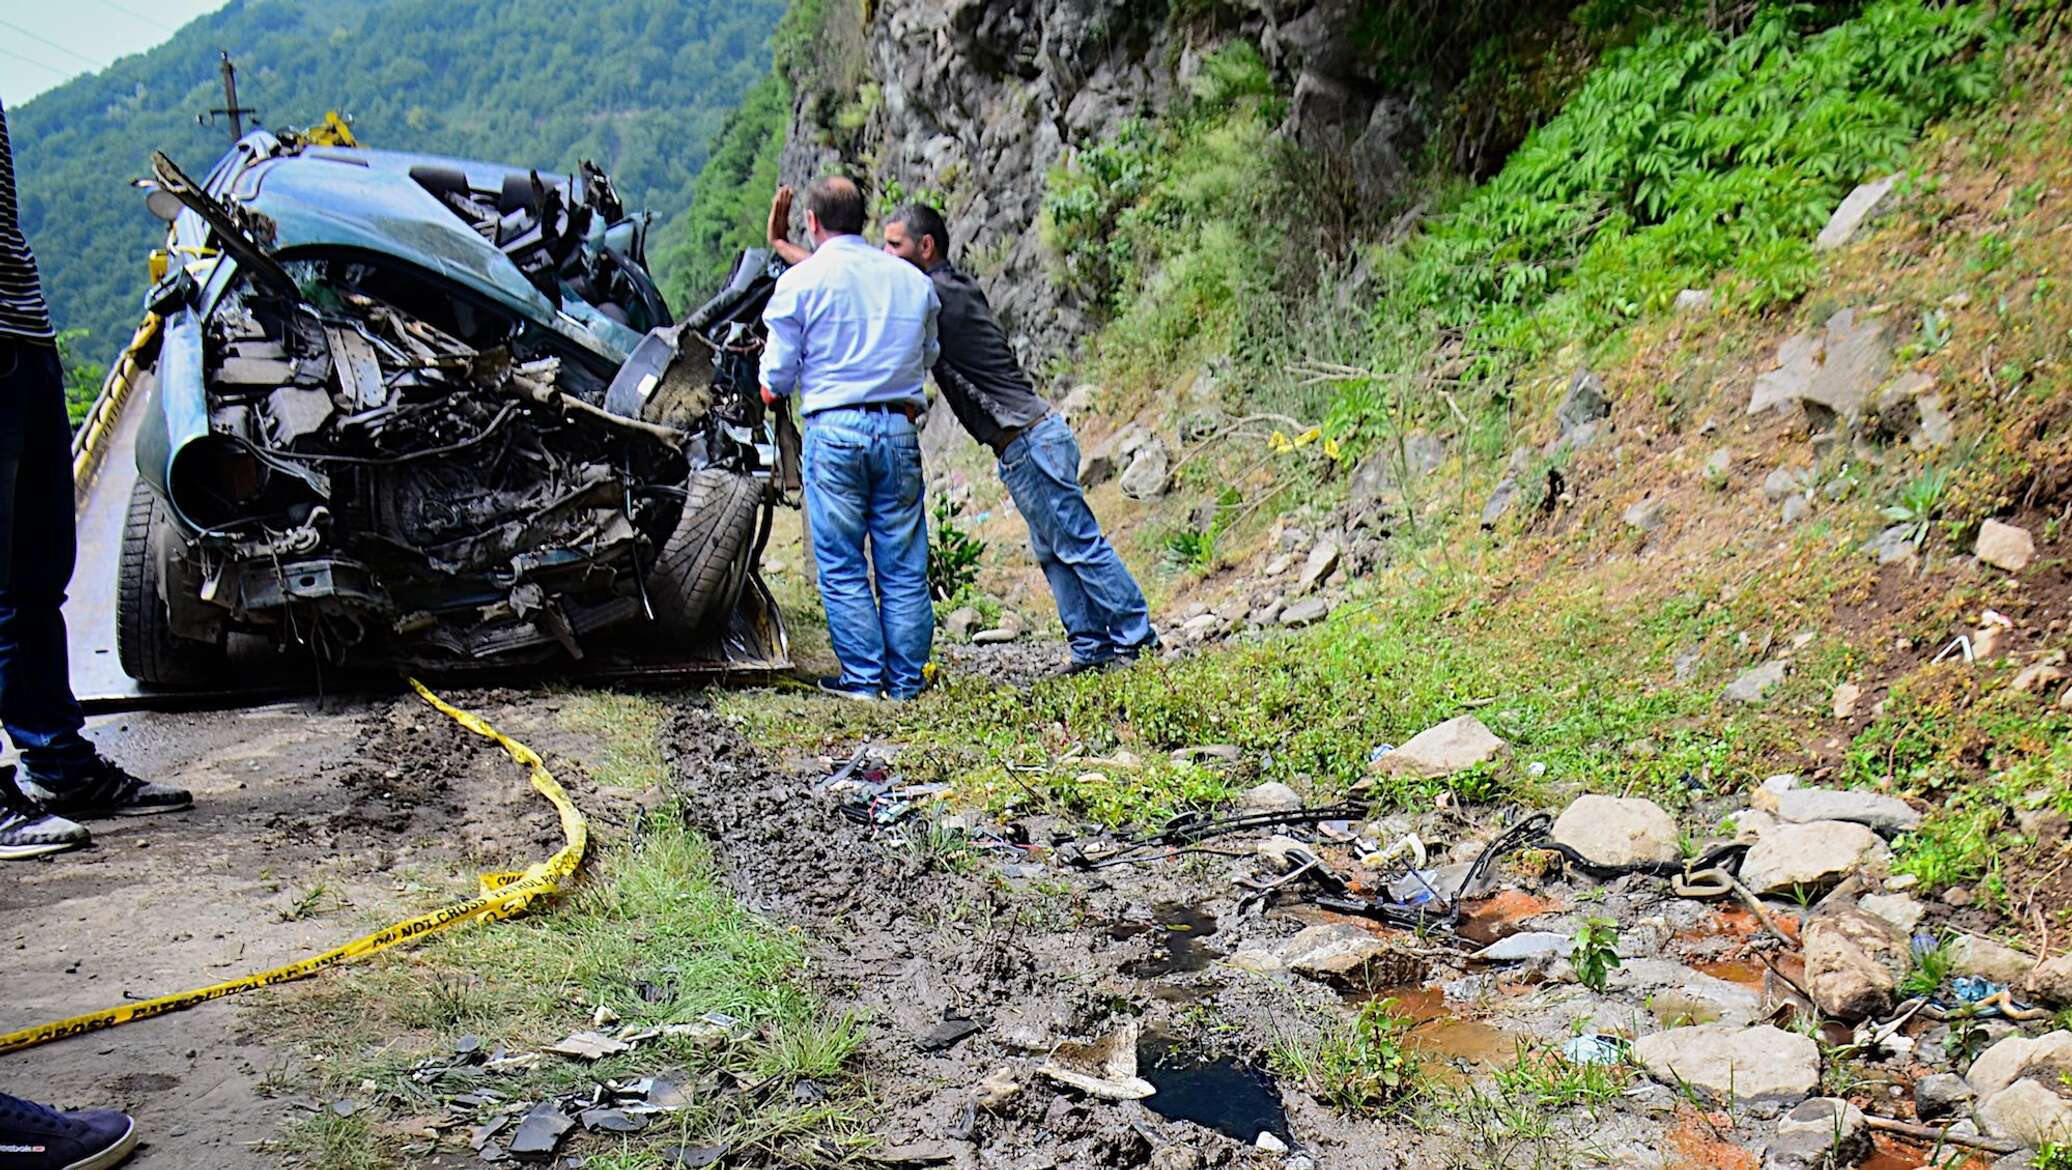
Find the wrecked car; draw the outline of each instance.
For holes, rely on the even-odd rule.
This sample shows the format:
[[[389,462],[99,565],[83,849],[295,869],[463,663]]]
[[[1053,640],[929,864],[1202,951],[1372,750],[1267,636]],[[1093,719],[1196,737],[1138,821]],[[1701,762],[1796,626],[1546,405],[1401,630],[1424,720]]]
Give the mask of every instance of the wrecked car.
[[[782,627],[755,570],[774,507],[796,481],[796,433],[756,393],[757,318],[776,272],[752,252],[717,298],[677,324],[644,263],[648,216],[625,208],[606,174],[587,163],[567,175],[262,132],[247,134],[198,183],[156,154],[147,202],[171,226],[145,319],[159,327],[142,360],[138,479],[125,525],[117,593],[117,649],[123,669],[145,685],[186,686],[219,682],[234,668],[228,649],[260,642],[316,662],[441,670],[583,659],[605,638],[655,648],[752,644],[746,658],[782,659]]]

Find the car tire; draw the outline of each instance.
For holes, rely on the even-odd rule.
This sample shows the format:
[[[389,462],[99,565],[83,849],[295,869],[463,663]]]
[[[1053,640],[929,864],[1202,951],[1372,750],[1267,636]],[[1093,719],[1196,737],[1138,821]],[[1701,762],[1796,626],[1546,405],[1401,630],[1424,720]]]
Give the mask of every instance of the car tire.
[[[658,623],[682,634],[694,633],[732,610],[748,578],[762,489],[753,477],[708,467],[692,473],[680,519],[649,575],[647,589]]]
[[[138,682],[151,686],[191,688],[222,681],[227,672],[227,658],[222,642],[204,642],[180,637],[173,632],[168,606],[161,589],[177,536],[156,494],[140,479],[133,487],[123,531],[117,591],[117,654],[122,669]]]

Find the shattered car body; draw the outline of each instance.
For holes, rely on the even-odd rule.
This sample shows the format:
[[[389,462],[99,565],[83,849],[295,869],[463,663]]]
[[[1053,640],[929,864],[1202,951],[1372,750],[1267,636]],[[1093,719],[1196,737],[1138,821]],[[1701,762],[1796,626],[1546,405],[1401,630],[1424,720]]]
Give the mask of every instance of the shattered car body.
[[[788,420],[767,412],[740,363],[761,341],[751,324],[774,276],[751,255],[727,293],[678,326],[644,266],[646,214],[627,211],[605,175],[587,163],[574,175],[319,143],[257,131],[243,138],[199,184],[157,155],[152,207],[169,220],[168,269],[147,302],[162,325],[144,382],[148,397],[118,582],[117,645],[124,669],[145,684],[184,685],[221,677],[233,635],[309,652],[319,663],[397,663],[431,670],[583,658],[606,631],[634,631],[645,646],[717,639],[730,655],[767,666],[784,656],[782,628],[754,569],[775,506],[792,477]]]

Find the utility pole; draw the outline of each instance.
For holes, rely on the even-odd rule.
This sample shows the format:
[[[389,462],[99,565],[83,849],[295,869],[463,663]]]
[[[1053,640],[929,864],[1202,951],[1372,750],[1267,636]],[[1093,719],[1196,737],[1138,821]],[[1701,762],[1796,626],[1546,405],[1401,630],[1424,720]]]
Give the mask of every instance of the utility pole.
[[[219,68],[223,84],[225,107],[209,110],[210,115],[223,115],[229,117],[231,128],[231,137],[233,144],[243,137],[242,122],[244,114],[257,114],[256,108],[239,106],[236,89],[235,67],[226,50],[222,50]]]

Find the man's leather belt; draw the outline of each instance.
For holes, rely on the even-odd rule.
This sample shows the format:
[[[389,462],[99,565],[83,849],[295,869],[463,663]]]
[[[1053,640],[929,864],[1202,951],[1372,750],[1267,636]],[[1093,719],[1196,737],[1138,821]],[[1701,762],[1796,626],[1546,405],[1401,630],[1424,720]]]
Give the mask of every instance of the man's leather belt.
[[[1055,411],[1046,411],[1043,415],[1023,425],[1002,431],[990,444],[998,457],[1004,458],[1007,447],[1042,422],[1052,417]]]
[[[920,409],[915,403],[901,401],[875,401],[830,407],[812,412],[805,417],[811,418],[835,410],[855,410],[879,413],[895,413],[905,416],[910,422],[918,420]]]

